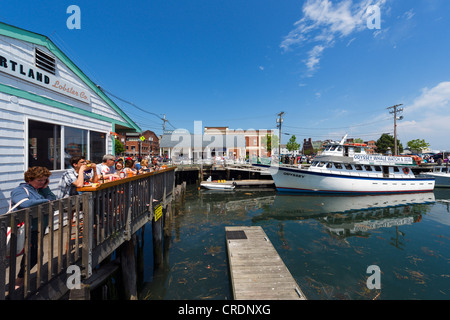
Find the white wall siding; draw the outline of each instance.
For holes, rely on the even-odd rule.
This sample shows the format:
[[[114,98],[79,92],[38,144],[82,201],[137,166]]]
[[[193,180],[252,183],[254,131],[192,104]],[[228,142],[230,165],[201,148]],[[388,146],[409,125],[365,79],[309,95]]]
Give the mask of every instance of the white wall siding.
[[[90,92],[91,98],[91,103],[87,104],[77,100],[35,84],[34,84],[0,72],[0,83],[2,83],[17,88],[60,102],[91,112],[110,118],[117,121],[125,122],[127,121],[114,110],[79,78],[63,63],[44,47],[40,46],[32,45],[28,43],[0,35],[0,52],[7,52],[18,62],[22,61],[32,65],[35,65],[34,48],[36,47],[54,57],[56,61],[56,75],[63,80],[73,84]]]
[[[69,110],[0,92],[0,215],[8,211],[10,192],[22,182],[24,182],[24,173],[27,167],[28,160],[26,158],[28,152],[27,129],[28,120],[33,120],[52,123],[60,125],[106,133],[106,153],[112,153],[113,144],[109,132],[113,129],[111,121],[128,123],[121,115],[103,100],[64,64],[55,57],[56,61],[56,74],[63,80],[90,91],[91,102],[88,104],[58,93],[43,87],[7,74],[0,72],[0,83],[27,92],[87,111],[105,118],[104,120],[95,118],[75,112]],[[34,51],[35,45],[19,40],[0,35],[0,55],[6,53],[19,63],[23,61],[34,66]],[[65,170],[54,170],[50,179],[50,188],[57,196],[58,192],[57,187],[61,176]],[[53,56],[45,47],[38,47]]]

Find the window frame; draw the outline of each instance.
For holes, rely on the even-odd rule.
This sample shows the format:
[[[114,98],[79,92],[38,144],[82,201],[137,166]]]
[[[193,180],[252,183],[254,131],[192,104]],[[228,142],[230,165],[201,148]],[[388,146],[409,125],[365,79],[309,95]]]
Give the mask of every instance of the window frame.
[[[60,126],[60,135],[61,139],[59,152],[61,161],[59,169],[49,170],[52,172],[60,172],[69,169],[65,167],[64,159],[65,133],[65,128],[68,127],[87,131],[87,158],[89,159],[91,155],[91,132],[101,133],[105,134],[105,152],[108,153],[108,142],[109,132],[105,131],[100,131],[78,127],[80,126],[69,125],[60,122],[43,119],[36,117],[25,117],[24,143],[25,150],[24,155],[24,165],[25,171],[29,169],[29,159],[30,155],[29,151],[30,147],[29,138],[30,131],[29,129],[30,121],[40,122],[57,126]]]

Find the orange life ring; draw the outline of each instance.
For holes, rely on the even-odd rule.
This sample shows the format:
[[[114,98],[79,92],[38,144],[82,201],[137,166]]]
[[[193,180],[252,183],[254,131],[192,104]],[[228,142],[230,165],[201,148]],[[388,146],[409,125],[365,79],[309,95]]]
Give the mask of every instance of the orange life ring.
[[[404,167],[403,170],[403,171],[405,174],[409,174],[409,168]]]

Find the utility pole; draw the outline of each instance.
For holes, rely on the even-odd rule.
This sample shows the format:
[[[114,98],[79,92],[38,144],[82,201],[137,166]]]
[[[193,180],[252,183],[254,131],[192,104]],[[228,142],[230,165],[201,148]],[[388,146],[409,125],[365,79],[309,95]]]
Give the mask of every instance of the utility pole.
[[[402,120],[403,118],[403,116],[401,116],[397,118],[397,113],[401,113],[403,110],[403,108],[398,108],[404,104],[398,104],[387,108],[388,110],[391,109],[390,112],[390,114],[394,114],[394,156],[397,156],[398,154],[397,141],[397,120]]]
[[[280,112],[280,113],[276,115],[280,118],[277,118],[277,128],[279,128],[279,148],[278,152],[279,162],[281,159],[281,129],[283,120],[282,117],[284,114],[284,112]]]
[[[169,121],[167,119],[166,121],[165,114],[163,114],[163,119],[162,117],[163,123],[163,134],[165,130],[165,123]]]

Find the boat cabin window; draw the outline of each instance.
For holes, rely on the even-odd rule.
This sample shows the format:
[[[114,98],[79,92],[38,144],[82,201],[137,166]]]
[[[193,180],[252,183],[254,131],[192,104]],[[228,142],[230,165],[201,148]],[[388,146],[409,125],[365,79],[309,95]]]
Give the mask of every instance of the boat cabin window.
[[[342,169],[342,164],[338,163],[333,164],[335,165],[336,169]]]
[[[322,167],[326,165],[326,163],[324,162],[318,162],[320,163],[316,166],[321,167]]]
[[[368,165],[365,165],[364,167],[366,171],[372,171],[372,167]]]
[[[355,169],[358,170],[362,170],[362,166],[358,164],[355,164]]]
[[[332,163],[327,163],[326,166],[327,168],[331,169],[332,167]]]
[[[311,165],[313,166],[317,166],[318,165],[318,161],[313,161]]]
[[[375,171],[381,172],[382,171],[380,167],[381,166],[374,166]]]
[[[353,170],[353,166],[350,164],[344,164],[346,169],[349,170]]]
[[[399,172],[399,168],[397,167],[393,167],[393,171],[395,172]]]

